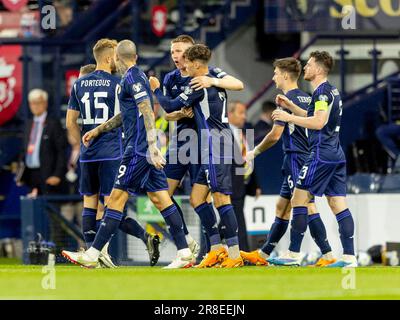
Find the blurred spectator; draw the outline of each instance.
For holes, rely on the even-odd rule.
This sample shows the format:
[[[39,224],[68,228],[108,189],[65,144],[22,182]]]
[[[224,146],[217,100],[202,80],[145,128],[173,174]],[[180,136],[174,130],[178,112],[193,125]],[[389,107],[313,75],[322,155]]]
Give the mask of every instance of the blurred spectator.
[[[256,123],[255,128],[254,126],[255,134],[254,142],[256,145],[260,143],[267,133],[272,129],[273,123],[272,117],[272,113],[276,108],[276,106],[274,102],[270,101],[265,101],[262,105],[262,112],[260,116],[260,120]]]
[[[28,98],[30,110],[34,116],[32,120],[29,120],[25,128],[23,149],[20,156],[20,169],[17,178],[17,183],[24,183],[32,190],[28,196],[34,197],[40,194],[54,194],[63,193],[63,188],[67,162],[66,155],[67,140],[65,131],[62,128],[59,120],[48,117],[47,113],[48,103],[48,95],[46,91],[39,89],[34,89],[30,91]]]
[[[64,28],[68,26],[72,21],[73,17],[73,10],[71,5],[71,1],[67,0],[56,0],[54,3],[54,7],[56,8],[57,16],[57,27]]]
[[[235,154],[234,161],[232,167],[232,188],[234,191],[231,196],[232,204],[234,208],[238,223],[239,246],[241,250],[248,251],[249,248],[245,218],[244,213],[244,203],[246,195],[256,196],[257,197],[261,194],[261,190],[258,184],[255,174],[244,160],[246,152],[249,148],[247,144],[244,129],[246,122],[246,107],[242,102],[236,101],[228,103],[228,118],[231,129],[233,133],[235,146],[234,148],[234,152],[240,152],[240,154]],[[238,171],[242,168],[242,172]]]
[[[382,145],[394,163],[394,171],[400,171],[400,156],[399,158],[400,152],[400,121],[395,122],[397,123],[385,124],[380,126],[376,131],[376,135],[378,139],[382,144]]]

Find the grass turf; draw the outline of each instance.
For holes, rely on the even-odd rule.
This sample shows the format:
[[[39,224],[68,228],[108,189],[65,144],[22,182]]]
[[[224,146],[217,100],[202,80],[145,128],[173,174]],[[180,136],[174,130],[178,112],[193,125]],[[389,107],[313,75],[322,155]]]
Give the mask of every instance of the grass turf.
[[[342,273],[342,269],[298,268],[270,267],[246,267],[239,269],[213,269],[199,270],[195,269],[177,270],[164,270],[159,267],[121,267],[117,269],[104,269],[88,270],[75,266],[57,266],[55,270],[56,290],[46,290],[42,288],[42,281],[46,274],[42,273],[42,266],[0,265],[0,299],[143,299],[147,300],[166,299],[400,299],[400,268],[392,267],[372,267],[355,269],[355,289],[342,289],[342,282],[346,282],[345,277],[350,275]]]

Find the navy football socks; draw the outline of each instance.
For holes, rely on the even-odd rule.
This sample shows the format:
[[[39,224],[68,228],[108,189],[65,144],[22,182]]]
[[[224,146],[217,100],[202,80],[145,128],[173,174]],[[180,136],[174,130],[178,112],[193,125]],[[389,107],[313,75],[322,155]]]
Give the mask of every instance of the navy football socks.
[[[331,247],[327,238],[327,235],[325,227],[319,213],[316,214],[313,214],[309,216],[308,217],[308,224],[310,231],[312,237],[317,245],[321,251],[322,255],[332,251]]]
[[[300,252],[301,244],[305,233],[307,229],[308,219],[308,208],[303,206],[299,207],[293,207],[293,216],[291,224],[290,235],[290,243],[289,250],[293,252]]]
[[[89,248],[92,244],[95,238],[97,229],[96,228],[96,217],[97,211],[96,209],[88,208],[84,208],[82,214],[82,229],[83,235],[87,248]]]
[[[117,230],[120,224],[123,217],[123,213],[119,211],[107,208],[99,229],[94,240],[92,247],[100,251],[101,251],[105,244],[110,241],[113,236]]]
[[[348,255],[354,255],[354,221],[350,212],[348,208],[336,215],[336,218],[339,225],[339,232],[341,241],[343,248],[343,254]]]
[[[219,233],[217,222],[214,210],[211,204],[205,202],[194,209],[198,215],[200,219],[201,223],[204,228],[209,239],[210,246],[219,244],[221,243],[221,239]]]
[[[182,219],[178,211],[176,206],[173,204],[161,211],[161,213],[169,228],[169,231],[174,240],[178,250],[184,249],[188,247],[184,231],[183,230],[184,228]]]
[[[280,240],[286,232],[288,227],[289,221],[275,216],[275,220],[270,229],[270,231],[268,235],[267,240],[262,247],[261,250],[268,255],[270,255]]]
[[[184,218],[182,210],[178,204],[172,196],[171,199],[181,217],[183,225],[184,228],[183,228],[185,235],[188,235],[189,234]]]
[[[121,222],[118,228],[122,231],[128,234],[140,239],[146,244],[148,236],[148,235],[141,225],[135,220],[130,217],[126,216],[121,220]]]
[[[224,205],[218,208],[217,209],[219,213],[226,243],[228,247],[234,246],[239,244],[238,237],[238,226],[236,216],[232,205],[230,204],[228,205]]]

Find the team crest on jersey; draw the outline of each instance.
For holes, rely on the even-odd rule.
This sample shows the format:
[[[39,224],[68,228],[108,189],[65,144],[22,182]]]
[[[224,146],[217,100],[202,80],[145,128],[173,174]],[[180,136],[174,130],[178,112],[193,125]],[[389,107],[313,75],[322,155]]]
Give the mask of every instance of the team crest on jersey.
[[[319,95],[318,100],[321,101],[326,101],[327,103],[328,99],[328,96],[326,95]]]
[[[193,90],[190,86],[186,86],[184,90],[184,92],[186,95],[190,95],[193,91]]]
[[[223,72],[222,71],[222,69],[218,68],[214,68],[213,71],[218,74],[219,73]]]
[[[135,83],[134,85],[133,83],[132,89],[136,92],[140,92],[142,88],[142,85],[139,83]]]

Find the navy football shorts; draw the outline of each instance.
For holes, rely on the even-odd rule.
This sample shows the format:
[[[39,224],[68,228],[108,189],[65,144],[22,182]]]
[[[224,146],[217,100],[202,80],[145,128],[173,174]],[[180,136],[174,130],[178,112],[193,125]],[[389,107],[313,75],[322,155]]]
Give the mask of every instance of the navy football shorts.
[[[163,170],[156,169],[152,164],[148,162],[147,158],[139,155],[129,155],[123,157],[118,170],[117,176],[115,179],[114,188],[123,190],[135,194],[150,192],[154,192],[164,190],[168,190],[167,178]]]
[[[232,165],[223,163],[219,164],[214,164],[202,164],[199,172],[194,182],[202,185],[206,185],[210,188],[211,192],[218,192],[229,195],[232,194],[232,173],[231,171]]]
[[[80,173],[79,190],[82,195],[90,195],[99,194],[103,196],[109,196],[113,187],[115,177],[118,171],[120,160],[105,160],[107,161],[80,162]]]
[[[176,163],[171,163],[169,155],[169,152],[167,152],[166,157],[167,164],[164,169],[165,175],[166,173],[167,178],[175,180],[181,181],[184,176],[185,176],[186,172],[189,172],[190,179],[191,183],[191,185],[193,185],[200,170],[200,164],[194,164],[190,163],[184,164],[180,163],[178,157],[175,157],[178,159],[174,159]]]
[[[325,194],[327,196],[346,196],[346,163],[344,162],[332,163],[319,160],[315,153],[313,151],[305,162],[301,170],[296,183],[296,188],[306,190],[316,196],[321,196]]]
[[[284,179],[281,188],[280,192],[280,196],[286,199],[291,199],[294,191],[296,181],[302,167],[304,163],[308,157],[308,154],[297,153],[293,153],[285,153],[282,168],[282,172]]]

